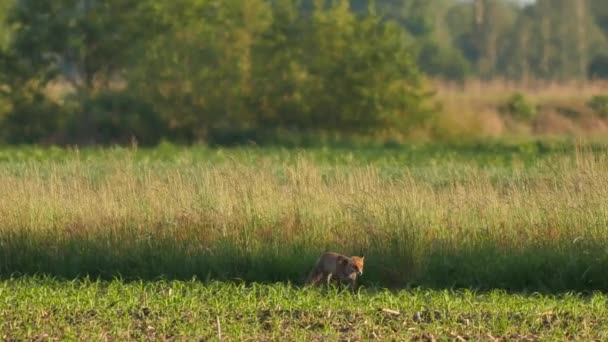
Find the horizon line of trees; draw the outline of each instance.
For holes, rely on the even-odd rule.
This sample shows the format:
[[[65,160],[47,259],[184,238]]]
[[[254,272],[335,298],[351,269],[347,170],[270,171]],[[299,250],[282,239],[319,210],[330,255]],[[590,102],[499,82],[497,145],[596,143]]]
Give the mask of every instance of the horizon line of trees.
[[[423,125],[438,111],[427,81],[428,77],[457,81],[473,78],[570,80],[608,77],[608,2],[601,0],[539,0],[525,7],[506,0],[95,0],[4,0],[0,5],[0,143],[126,143],[134,138],[143,144],[155,144],[163,138],[178,142],[255,140],[280,132],[321,133],[325,134],[405,136],[413,128]]]
[[[558,81],[593,79],[608,79],[608,0],[539,0],[526,4],[513,0],[377,0],[377,7],[384,17],[399,23],[417,43],[417,63],[426,74],[445,80],[460,81],[467,78],[523,80],[536,79]],[[367,11],[368,0],[351,0],[352,7],[363,14]]]

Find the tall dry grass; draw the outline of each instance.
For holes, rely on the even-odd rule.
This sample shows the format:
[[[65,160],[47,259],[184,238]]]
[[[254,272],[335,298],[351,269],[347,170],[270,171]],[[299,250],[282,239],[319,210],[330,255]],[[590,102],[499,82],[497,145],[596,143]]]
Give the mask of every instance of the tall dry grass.
[[[605,152],[580,152],[546,159],[525,167],[515,164],[505,167],[441,160],[411,165],[392,163],[333,165],[315,162],[304,153],[294,163],[271,157],[260,158],[253,163],[230,158],[214,163],[183,160],[168,164],[135,159],[129,155],[86,161],[75,157],[59,162],[13,162],[0,168],[0,274],[39,273],[71,277],[87,274],[101,276],[190,278],[194,275],[221,279],[238,278],[254,281],[302,281],[320,251],[328,250],[367,255],[364,283],[397,286],[416,284],[439,287],[463,286],[545,290],[608,289],[605,270],[608,265],[608,205],[608,163]]]
[[[505,100],[509,95],[515,92],[521,92],[540,102],[559,103],[566,104],[570,102],[574,102],[587,101],[591,96],[605,94],[608,88],[608,82],[599,80],[595,81],[576,81],[564,82],[537,80],[533,79],[526,81],[512,81],[500,79],[488,80],[482,80],[473,79],[460,83],[452,83],[440,81],[433,82],[439,96],[443,99],[452,99],[460,101],[466,101],[480,105],[494,105],[498,102]]]
[[[608,133],[608,125],[606,120],[599,118],[586,104],[595,95],[608,95],[608,81],[579,81],[563,82],[536,80],[514,81],[496,79],[494,80],[469,80],[463,83],[452,83],[440,81],[433,82],[438,101],[442,104],[443,110],[438,116],[436,125],[442,134],[449,138],[477,138],[515,136],[550,136],[601,137]],[[499,110],[515,92],[523,94],[530,103],[538,107],[538,117],[530,123],[516,123]]]

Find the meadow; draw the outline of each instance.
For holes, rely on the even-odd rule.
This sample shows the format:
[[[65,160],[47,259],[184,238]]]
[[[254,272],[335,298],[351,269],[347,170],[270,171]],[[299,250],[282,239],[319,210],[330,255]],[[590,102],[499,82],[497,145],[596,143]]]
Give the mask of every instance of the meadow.
[[[0,153],[0,330],[8,339],[59,337],[118,339],[217,338],[217,319],[221,322],[225,339],[423,339],[442,338],[453,339],[603,339],[601,326],[608,320],[603,292],[608,288],[605,270],[608,263],[607,150],[605,145],[542,140],[538,141],[451,145],[428,144],[294,149],[249,146],[237,148],[177,147],[166,143],[154,149],[122,148],[101,149],[3,148]],[[338,289],[316,291],[301,286],[319,253],[328,249],[367,258],[359,292],[353,295]]]
[[[1,153],[0,186],[0,274],[42,274],[72,278],[85,275],[102,277],[190,279],[194,275],[202,279],[301,282],[319,253],[327,249],[367,257],[367,269],[362,284],[395,287],[416,286],[551,291],[608,289],[603,270],[608,260],[605,199],[608,189],[606,156],[601,144],[582,148],[562,143],[530,143],[448,147],[433,145],[411,145],[393,148],[291,150],[263,148],[211,149],[202,147],[185,149],[167,145],[154,149],[65,150],[9,149]]]

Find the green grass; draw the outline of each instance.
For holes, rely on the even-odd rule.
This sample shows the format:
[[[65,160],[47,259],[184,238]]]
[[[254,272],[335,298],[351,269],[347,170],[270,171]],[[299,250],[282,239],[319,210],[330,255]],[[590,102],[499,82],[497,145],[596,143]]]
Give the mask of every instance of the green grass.
[[[218,321],[223,340],[494,340],[607,340],[608,312],[607,291],[608,245],[608,149],[601,145],[577,146],[565,143],[532,142],[528,143],[447,146],[437,145],[413,145],[389,147],[288,149],[247,147],[234,149],[184,148],[168,145],[150,150],[116,148],[75,150],[28,148],[0,149],[0,335],[5,340],[218,340]],[[299,286],[321,251],[329,250],[365,255],[366,265],[359,292],[303,288]]]
[[[151,150],[122,149],[70,151],[58,149],[7,149],[0,152],[0,276],[40,274],[71,278],[89,276],[102,278],[149,279],[239,279],[249,282],[302,282],[320,252],[329,250],[366,256],[366,276],[360,281],[363,285],[396,288],[420,285],[429,288],[469,288],[553,292],[608,290],[608,281],[604,271],[608,265],[608,211],[604,201],[608,196],[608,162],[605,148],[598,144],[579,150],[574,145],[541,143],[527,144],[465,145],[452,147],[437,145],[404,146],[396,148],[322,149],[299,150],[247,148],[232,149],[182,148],[167,145]]]
[[[308,148],[277,146],[256,147],[214,148],[198,145],[186,148],[164,142],[155,148],[140,148],[135,150],[123,147],[66,149],[55,147],[40,147],[34,146],[16,147],[6,146],[0,149],[0,163],[42,162],[46,161],[63,162],[78,159],[85,161],[104,161],[127,155],[138,161],[147,162],[167,162],[171,163],[186,160],[197,162],[224,162],[231,159],[237,160],[242,163],[252,163],[264,158],[285,162],[297,160],[298,157],[304,155],[315,163],[337,165],[352,163],[363,164],[388,165],[400,163],[423,165],[444,160],[472,163],[479,165],[487,165],[507,167],[514,161],[523,163],[527,165],[550,156],[572,154],[577,147],[575,141],[563,139],[549,139],[535,140],[490,140],[483,142],[467,142],[459,144],[425,143],[397,144],[392,145],[364,144],[359,146],[351,144],[327,146],[315,146]],[[602,150],[606,144],[598,142],[584,144],[588,149]]]
[[[495,291],[484,293],[461,291],[404,290],[396,292],[385,290],[363,289],[353,296],[348,291],[303,289],[286,284],[261,285],[190,281],[125,282],[119,281],[62,281],[45,278],[22,278],[0,281],[0,332],[4,340],[166,340],[218,340],[218,330],[224,340],[236,341],[251,340],[397,340],[456,340],[460,338],[474,340],[494,340],[500,338],[511,340],[606,340],[608,334],[605,328],[608,323],[607,297],[599,293],[587,296],[568,294],[558,296],[534,294],[528,296]]]

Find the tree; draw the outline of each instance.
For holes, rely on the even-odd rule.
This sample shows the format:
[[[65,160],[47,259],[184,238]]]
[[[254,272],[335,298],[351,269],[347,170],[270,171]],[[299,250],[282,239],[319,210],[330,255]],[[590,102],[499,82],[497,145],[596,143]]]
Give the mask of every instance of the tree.
[[[589,5],[594,18],[595,22],[600,29],[604,34],[606,36],[608,36],[608,2],[601,0],[589,0]]]
[[[44,111],[33,110],[37,107],[43,108],[60,104],[63,110],[49,111],[46,116],[63,116],[48,120],[58,122],[68,120],[75,133],[84,139],[92,137],[96,129],[91,109],[85,105],[94,103],[97,96],[120,87],[124,71],[137,61],[136,48],[146,30],[147,9],[146,4],[135,0],[58,0],[50,1],[20,0],[9,10],[7,22],[14,29],[4,59],[6,84],[10,88],[13,110],[10,116],[25,116]],[[52,82],[68,82],[70,95],[52,99],[47,96],[46,88]],[[28,124],[23,118],[11,117],[6,119],[12,123]]]
[[[112,77],[122,70],[129,61],[129,53],[140,36],[144,32],[145,12],[139,1],[131,0],[62,0],[50,1],[20,0],[9,14],[8,22],[16,27],[10,49],[12,53],[26,64],[30,65],[31,73],[49,79],[60,75],[79,91],[91,92],[101,87],[108,87]]]
[[[245,101],[249,97],[254,87],[252,56],[252,49],[272,22],[271,10],[265,0],[232,0],[222,1],[202,0],[156,1],[154,8],[154,19],[167,29],[146,42],[145,52],[140,63],[131,70],[128,78],[132,91],[150,100],[158,110],[166,116],[172,136],[176,139],[188,141],[207,141],[212,131],[228,129],[240,130],[252,127],[255,123],[255,109]]]
[[[515,16],[515,10],[514,6],[498,0],[475,0],[472,5],[474,9],[474,18],[473,31],[471,37],[473,41],[471,45],[475,48],[475,64],[481,77],[490,78],[497,74],[497,69],[501,52],[503,52],[506,41],[506,37],[512,29]]]
[[[11,34],[12,28],[8,24],[6,20],[6,16],[14,4],[14,0],[5,0],[0,3],[0,50],[5,49],[8,45]]]
[[[311,34],[310,38],[302,40],[306,44],[303,48],[305,60],[300,64],[305,67],[301,75],[305,80],[302,86],[304,96],[309,99],[306,110],[310,121],[301,125],[305,127],[330,130],[347,133],[367,133],[393,128],[396,132],[406,133],[410,125],[418,123],[431,112],[425,107],[428,96],[425,89],[424,78],[415,62],[414,48],[410,45],[406,33],[393,22],[383,22],[381,17],[371,12],[361,18],[349,10],[349,1],[343,0],[334,2],[317,1],[310,28],[305,30]]]

